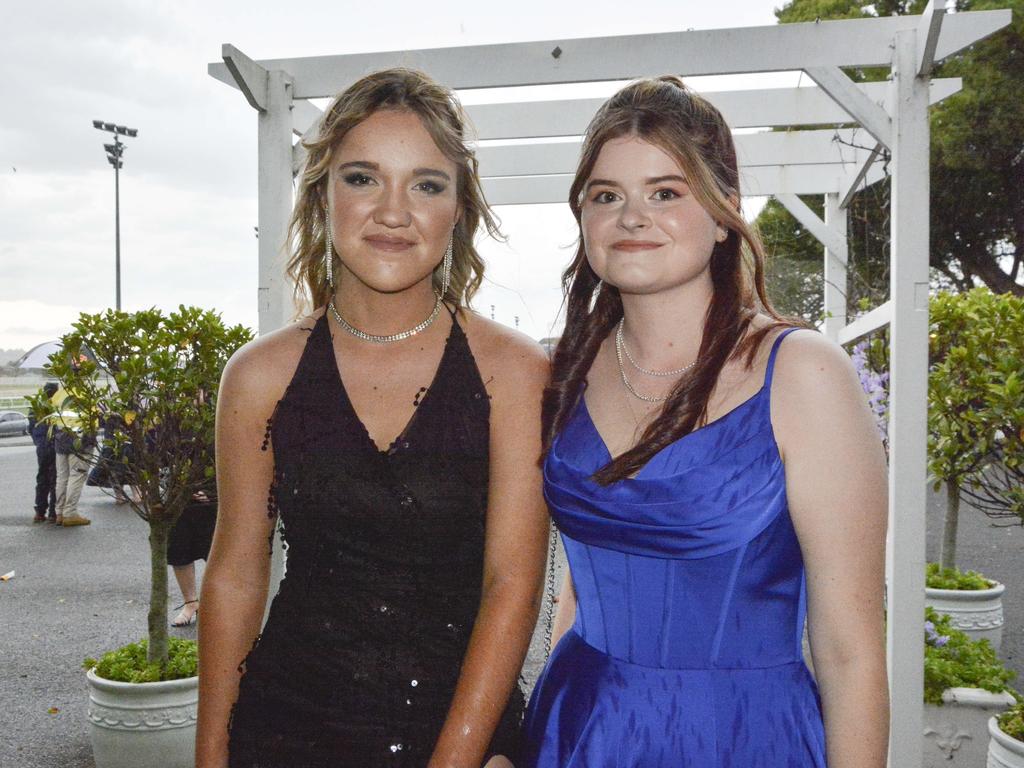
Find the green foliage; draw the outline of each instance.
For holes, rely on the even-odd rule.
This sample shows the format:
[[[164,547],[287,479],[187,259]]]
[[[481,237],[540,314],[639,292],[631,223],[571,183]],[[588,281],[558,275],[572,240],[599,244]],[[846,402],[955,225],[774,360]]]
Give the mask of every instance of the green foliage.
[[[148,640],[144,638],[138,642],[130,644],[104,654],[100,659],[86,658],[83,663],[84,669],[93,669],[96,675],[106,680],[135,683],[159,682],[192,677],[198,675],[198,655],[196,642],[190,639],[170,638],[168,659],[165,665],[148,661]]]
[[[37,423],[40,422],[45,418],[56,412],[57,409],[42,387],[32,395],[23,396],[28,403],[30,412]]]
[[[938,69],[937,76],[964,78],[964,90],[936,106],[931,113],[932,210],[931,215],[932,264],[955,263],[966,276],[975,275],[997,293],[1008,292],[1024,295],[1019,267],[1024,249],[1024,123],[1021,119],[1021,106],[1024,102],[1024,0],[972,0],[958,3],[964,10],[1012,9],[1011,25],[946,62]],[[999,254],[1006,254],[1006,263],[1012,263],[1009,274],[998,264]]]
[[[101,314],[82,314],[70,333],[62,338],[64,354],[54,355],[50,368],[69,394],[70,406],[96,430],[102,417],[116,417],[119,428],[109,434],[115,456],[125,455],[120,449],[130,446],[131,461],[123,461],[113,468],[142,493],[142,501],[132,506],[143,519],[172,523],[192,494],[201,488],[213,463],[213,440],[216,396],[222,369],[233,352],[253,337],[250,331],[242,326],[226,327],[216,313],[185,306],[165,316],[158,308],[131,313],[110,310]],[[87,348],[94,359],[81,354]]]
[[[998,724],[1000,729],[1006,734],[1017,741],[1024,742],[1024,700],[1018,697],[1018,701],[1012,708],[1001,714],[998,718]]]
[[[991,515],[1017,518],[1024,524],[1024,298],[1010,295],[995,295],[986,289],[977,289],[961,294],[941,293],[933,298],[930,305],[929,446],[929,469],[936,482],[947,481],[959,486],[965,498]]]
[[[62,341],[62,351],[51,356],[50,369],[69,395],[62,409],[74,411],[89,431],[96,431],[103,419],[106,423],[105,438],[113,448],[104,468],[138,490],[140,498],[128,500],[135,512],[150,525],[151,577],[148,650],[150,661],[162,666],[167,657],[168,642],[166,613],[167,591],[166,541],[171,527],[195,492],[207,489],[214,469],[214,427],[217,395],[221,374],[229,357],[253,336],[244,326],[226,327],[217,313],[183,306],[167,315],[155,308],[132,313],[109,310],[100,314],[82,314]]]
[[[766,284],[770,298],[775,310],[785,316],[799,318],[814,325],[823,319],[823,272],[821,263],[816,263],[777,255],[767,260],[766,267]]]
[[[948,688],[959,687],[979,688],[995,693],[1003,692],[1009,689],[1009,683],[1015,678],[1015,673],[1004,666],[997,657],[988,640],[973,640],[964,633],[950,626],[950,616],[937,614],[932,608],[926,608],[925,619],[934,625],[934,633],[948,639],[941,644],[925,641],[924,702],[942,705],[942,692]]]
[[[1024,152],[1024,122],[1020,118],[1020,106],[1024,101],[1024,0],[959,0],[952,4],[956,12],[1010,8],[1014,18],[1009,26],[936,67],[934,77],[963,77],[963,90],[930,109],[931,136],[931,262],[937,285],[967,290],[980,281],[996,292],[1024,295]],[[863,190],[850,208],[850,296],[873,296],[887,291],[888,195],[880,181],[876,195]],[[887,0],[866,5],[856,0],[791,0],[775,13],[781,23],[922,13],[925,0]],[[780,205],[767,205],[759,218],[769,250],[784,249],[796,259],[820,253],[820,247]],[[855,81],[882,80],[888,76],[888,69],[846,70]]]
[[[961,571],[956,568],[943,568],[937,563],[928,563],[926,573],[926,584],[927,588],[957,590],[981,590],[990,589],[995,583],[974,571]]]
[[[772,300],[783,313],[801,316],[810,322],[820,321],[823,311],[823,245],[794,218],[782,204],[772,197],[757,216],[756,225],[769,256],[766,279]],[[889,280],[889,185],[886,179],[855,193],[847,210],[848,259],[847,266],[847,312],[853,315],[862,302],[870,309],[888,298]],[[823,196],[800,196],[819,217],[823,215]],[[786,278],[795,267],[800,267],[815,278],[801,284]],[[782,264],[781,269],[772,264]]]

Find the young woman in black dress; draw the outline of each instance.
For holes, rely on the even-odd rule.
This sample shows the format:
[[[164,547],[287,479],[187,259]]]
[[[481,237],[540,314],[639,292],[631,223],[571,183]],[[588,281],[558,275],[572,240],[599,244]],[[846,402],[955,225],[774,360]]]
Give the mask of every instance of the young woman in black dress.
[[[342,93],[326,111],[319,138],[311,143],[293,214],[290,272],[318,309],[300,321],[256,340],[239,351],[225,369],[218,405],[219,518],[203,587],[197,766],[507,766],[524,703],[516,682],[537,614],[546,548],[547,519],[536,458],[540,451],[539,406],[548,361],[537,344],[466,309],[484,268],[472,241],[480,222],[495,231],[476,176],[476,161],[464,142],[462,113],[452,94],[415,71],[389,70],[365,77]],[[269,572],[268,541],[279,514],[287,547],[287,571],[260,636]]]

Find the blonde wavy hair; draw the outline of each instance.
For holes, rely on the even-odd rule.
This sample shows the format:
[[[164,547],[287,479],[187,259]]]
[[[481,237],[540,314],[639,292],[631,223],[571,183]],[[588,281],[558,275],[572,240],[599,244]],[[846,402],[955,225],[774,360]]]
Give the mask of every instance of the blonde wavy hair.
[[[326,305],[333,295],[326,278],[325,249],[325,214],[328,172],[334,151],[350,130],[379,110],[405,110],[416,114],[438,147],[457,167],[456,192],[461,214],[453,233],[453,255],[450,284],[443,299],[456,306],[467,306],[483,280],[484,264],[474,244],[474,238],[481,221],[492,238],[502,239],[498,222],[485,200],[478,174],[478,162],[465,137],[466,117],[453,92],[421,72],[405,68],[393,68],[372,73],[360,79],[337,96],[323,115],[317,137],[302,143],[308,154],[299,184],[289,230],[290,255],[286,271],[294,282],[297,306],[310,299],[314,308]],[[433,279],[434,288],[439,294],[441,289],[440,269],[435,269]],[[339,274],[339,256],[333,252],[333,272]]]

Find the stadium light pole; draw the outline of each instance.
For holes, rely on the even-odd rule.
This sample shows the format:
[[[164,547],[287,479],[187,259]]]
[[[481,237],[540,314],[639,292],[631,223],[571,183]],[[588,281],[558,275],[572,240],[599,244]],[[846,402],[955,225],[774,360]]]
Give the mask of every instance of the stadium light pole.
[[[136,129],[98,120],[92,120],[93,127],[113,134],[115,138],[114,144],[104,144],[108,161],[114,169],[115,173],[115,260],[116,282],[116,310],[121,311],[121,279],[120,256],[119,213],[119,171],[123,164],[122,157],[125,145],[120,140],[120,136],[136,137],[138,132]]]

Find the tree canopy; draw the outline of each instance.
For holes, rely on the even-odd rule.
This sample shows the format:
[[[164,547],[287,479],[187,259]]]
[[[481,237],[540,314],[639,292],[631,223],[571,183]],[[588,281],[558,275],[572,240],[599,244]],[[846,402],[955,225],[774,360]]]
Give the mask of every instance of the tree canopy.
[[[1024,0],[956,0],[955,12],[1010,8],[1014,19],[1008,27],[936,67],[933,77],[963,77],[963,91],[931,108],[931,234],[930,263],[938,286],[967,291],[980,282],[995,292],[1024,296],[1024,119]],[[883,181],[857,194],[850,208],[850,308],[861,298],[875,300],[888,292],[888,184]],[[876,2],[867,6],[856,0],[792,0],[775,12],[780,23],[922,13],[926,0]],[[786,261],[821,263],[821,247],[780,204],[772,200],[757,219],[770,253],[787,268]],[[847,70],[857,81],[886,79],[887,69]],[[775,295],[783,310],[803,303],[782,285],[776,287]],[[804,199],[811,207],[821,211],[821,197]]]
[[[217,313],[185,305],[167,315],[155,308],[131,313],[111,310],[98,314],[81,314],[72,331],[62,337],[62,350],[50,357],[50,370],[67,392],[66,408],[74,412],[84,431],[97,432],[102,425],[109,454],[92,457],[116,484],[127,484],[138,490],[138,498],[129,498],[130,506],[148,523],[151,560],[148,659],[164,668],[168,661],[167,602],[167,542],[171,527],[196,494],[210,492],[215,473],[214,440],[216,402],[222,370],[232,354],[253,336],[242,326],[227,327]]]

